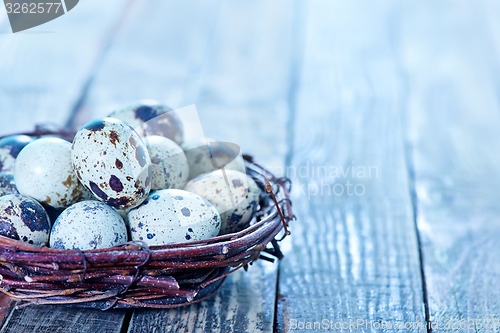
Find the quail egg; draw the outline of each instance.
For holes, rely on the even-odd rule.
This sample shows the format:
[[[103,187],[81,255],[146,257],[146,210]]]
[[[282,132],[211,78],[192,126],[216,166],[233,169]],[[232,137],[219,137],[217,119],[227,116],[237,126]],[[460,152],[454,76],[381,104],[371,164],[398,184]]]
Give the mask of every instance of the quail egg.
[[[165,137],[159,136],[146,136],[144,141],[148,149],[152,164],[152,190],[172,188],[183,188],[188,180],[189,170],[188,162],[183,150],[173,141]]]
[[[152,100],[144,100],[140,102],[112,112],[108,117],[116,118],[125,122],[134,128],[141,136],[154,135],[160,135],[168,138],[180,145],[183,141],[184,136],[182,124],[180,120],[170,107],[160,104],[156,101]]]
[[[72,156],[73,166],[80,181],[100,200],[117,209],[131,208],[137,206],[144,201],[149,193],[151,186],[152,170],[151,163],[147,148],[142,139],[133,128],[121,121],[111,118],[91,121],[78,131],[73,141]]]
[[[38,245],[46,244],[49,240],[50,224],[48,215],[41,204],[29,197],[17,194],[13,194],[4,196],[0,198],[0,234],[4,236],[31,244]]]
[[[180,243],[201,240],[217,236],[219,232],[221,224],[220,216],[213,205],[198,195],[183,190],[175,189],[167,189],[156,191],[151,193],[146,201],[140,206],[128,212],[131,234],[133,240],[140,240],[152,245],[160,245],[172,243]]]
[[[63,139],[55,138],[43,138],[34,141],[27,145],[19,154],[16,160],[15,169],[15,183],[19,192],[24,195],[30,196],[39,201],[47,204],[57,209],[66,207],[82,199],[83,186],[79,182],[73,168],[71,161],[71,144]]]
[[[19,192],[15,184],[14,178],[13,174],[0,172],[0,197],[5,195],[12,194],[19,194]]]
[[[192,179],[204,173],[210,172],[219,169],[226,169],[236,170],[245,173],[246,169],[239,147],[235,144],[227,142],[218,142],[207,138],[206,140],[192,141],[185,142],[182,146],[189,163],[189,179]]]
[[[112,208],[103,202],[93,200],[89,201],[81,201],[69,207],[61,213],[53,225],[50,236],[50,247],[61,249],[78,249],[83,250],[100,249],[112,247],[127,241],[127,230],[124,222],[120,215]]]
[[[222,223],[221,230],[221,234],[233,233],[241,230],[248,226],[259,202],[260,190],[254,180],[243,173],[233,170],[218,170],[201,175],[189,181],[185,187],[185,190],[198,194],[212,203],[217,209],[221,216]]]
[[[12,135],[0,139],[0,172],[9,173],[13,173],[14,171],[15,161],[20,151],[28,144],[35,140],[29,136],[25,135]]]

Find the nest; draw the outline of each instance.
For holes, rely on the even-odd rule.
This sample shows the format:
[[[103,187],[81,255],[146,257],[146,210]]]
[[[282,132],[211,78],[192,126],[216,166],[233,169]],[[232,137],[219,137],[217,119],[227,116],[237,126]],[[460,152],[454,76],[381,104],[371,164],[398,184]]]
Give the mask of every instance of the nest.
[[[249,227],[239,232],[188,243],[150,246],[140,242],[128,242],[112,248],[85,251],[56,249],[30,245],[23,242],[0,236],[0,291],[20,302],[18,307],[43,304],[61,304],[97,308],[104,310],[112,308],[174,308],[200,302],[214,295],[228,275],[241,268],[247,269],[248,265],[259,258],[270,261],[283,258],[277,242],[288,234],[287,226],[293,215],[289,197],[290,181],[285,178],[278,178],[257,163],[249,156],[244,155],[248,175],[252,177],[263,191],[260,206]],[[35,132],[25,134],[33,136],[56,134],[71,141],[74,131],[51,131],[38,128]]]

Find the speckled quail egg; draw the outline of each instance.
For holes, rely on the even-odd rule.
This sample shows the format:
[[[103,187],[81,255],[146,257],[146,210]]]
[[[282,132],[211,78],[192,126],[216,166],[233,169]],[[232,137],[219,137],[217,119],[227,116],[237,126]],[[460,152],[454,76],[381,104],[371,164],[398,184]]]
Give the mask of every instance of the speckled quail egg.
[[[48,243],[49,238],[50,226],[49,218],[46,212],[40,203],[29,197],[17,194],[3,196],[0,199],[0,234],[4,236],[31,244],[40,245]]]
[[[50,247],[61,249],[78,249],[83,250],[100,249],[112,247],[127,241],[127,230],[124,222],[122,218],[113,208],[102,202],[93,200],[79,202],[71,206],[64,210],[55,222],[52,228],[50,236]]]
[[[73,141],[72,156],[73,166],[80,181],[100,200],[117,209],[131,208],[137,206],[145,200],[150,191],[152,174],[151,163],[147,148],[142,139],[133,128],[121,121],[111,118],[91,121],[78,131]]]
[[[141,136],[154,135],[160,135],[168,138],[180,145],[183,141],[184,135],[182,123],[180,120],[170,107],[161,104],[153,100],[144,100],[137,103],[117,110],[111,113],[108,117],[116,118],[125,122],[134,128]]]
[[[183,188],[188,180],[189,172],[189,168],[187,159],[182,148],[173,141],[165,137],[154,135],[156,136],[148,136],[144,138],[151,160],[152,166],[152,190],[172,188]]]
[[[47,204],[57,209],[66,207],[82,199],[83,186],[79,182],[73,168],[71,161],[71,143],[59,138],[43,138],[34,141],[26,146],[19,154],[16,160],[15,169],[15,183],[20,194],[30,196],[39,201]]]
[[[221,228],[221,234],[233,233],[241,230],[248,226],[259,202],[260,190],[254,180],[241,172],[233,170],[218,170],[201,175],[189,181],[186,186],[185,190],[198,194],[212,203],[217,209],[221,216],[222,225]]]
[[[19,192],[15,184],[14,178],[13,174],[0,172],[0,197],[5,195],[12,194],[19,194]]]
[[[180,243],[201,240],[217,236],[219,232],[221,224],[220,216],[214,206],[198,195],[183,190],[175,189],[167,189],[152,192],[143,204],[129,212],[129,220],[132,239],[143,241],[150,245],[160,245],[172,243]]]
[[[12,135],[0,139],[0,172],[9,173],[13,173],[14,171],[15,161],[20,151],[28,144],[35,140],[31,137],[26,135]]]
[[[189,163],[189,179],[192,179],[204,173],[210,172],[221,168],[235,170],[245,173],[246,169],[239,147],[235,144],[227,142],[218,142],[211,139],[204,140],[198,140],[185,142],[182,146]]]

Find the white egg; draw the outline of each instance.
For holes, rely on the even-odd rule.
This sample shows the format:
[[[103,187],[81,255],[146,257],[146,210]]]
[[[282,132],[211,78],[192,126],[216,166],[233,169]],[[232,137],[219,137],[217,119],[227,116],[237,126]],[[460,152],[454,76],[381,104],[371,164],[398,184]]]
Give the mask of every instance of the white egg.
[[[152,182],[151,189],[155,190],[171,188],[183,188],[188,180],[189,172],[189,168],[187,159],[182,148],[173,141],[165,137],[159,136],[148,136],[143,139],[146,145],[151,159],[152,167]]]
[[[30,196],[39,201],[58,209],[66,207],[80,200],[84,190],[75,173],[71,161],[71,144],[63,139],[55,138],[44,138],[33,141],[21,150],[16,160],[15,169],[15,183],[19,192],[24,195]]]
[[[132,127],[121,121],[110,118],[91,121],[78,131],[73,141],[72,158],[74,168],[79,179],[97,198],[115,208],[121,209],[134,207],[143,202],[149,193],[151,186],[152,171],[150,158],[145,145],[141,138]]]
[[[82,250],[101,249],[112,247],[127,241],[127,231],[126,226],[121,216],[112,208],[103,202],[93,200],[91,201],[81,201],[69,207],[61,213],[53,225],[50,236],[50,247],[61,249],[78,249]]]
[[[222,225],[221,228],[221,234],[233,233],[242,230],[248,226],[259,202],[260,190],[254,180],[243,173],[233,170],[218,170],[201,175],[189,181],[184,190],[198,194],[212,203],[217,209],[221,216]]]
[[[49,218],[45,210],[41,204],[29,197],[17,194],[12,195],[7,195],[0,198],[0,234],[7,237],[36,245],[40,245],[48,243],[49,238],[50,226]]]
[[[235,170],[245,173],[246,170],[240,149],[237,145],[227,142],[219,142],[208,138],[205,140],[198,140],[185,142],[182,147],[188,160],[189,168],[189,179],[192,179],[204,173],[210,172],[218,169]]]
[[[153,192],[143,204],[129,212],[129,220],[132,239],[143,241],[150,245],[160,245],[172,243],[180,243],[207,239],[218,235],[220,229],[221,223],[220,217],[215,207],[207,201],[198,195],[183,190],[175,189],[167,189]]]
[[[178,144],[182,143],[184,138],[182,122],[180,120],[170,107],[160,104],[156,101],[152,100],[144,100],[137,103],[112,112],[108,117],[115,118],[125,122],[134,128],[141,136],[154,135],[158,135],[166,137],[172,140]]]

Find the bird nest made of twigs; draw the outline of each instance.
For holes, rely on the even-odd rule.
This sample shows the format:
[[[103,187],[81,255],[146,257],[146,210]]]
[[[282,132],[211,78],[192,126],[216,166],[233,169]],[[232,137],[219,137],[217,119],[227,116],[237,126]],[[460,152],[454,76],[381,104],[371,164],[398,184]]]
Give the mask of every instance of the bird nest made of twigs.
[[[36,304],[56,304],[75,305],[102,309],[139,307],[154,308],[172,308],[200,302],[214,295],[228,275],[241,268],[245,268],[256,259],[275,260],[270,255],[281,259],[282,255],[277,242],[288,234],[287,226],[293,215],[289,196],[290,182],[287,178],[279,178],[258,164],[249,156],[244,156],[248,175],[253,178],[266,195],[262,196],[259,207],[249,227],[236,233],[223,235],[200,241],[156,246],[148,246],[140,242],[128,242],[112,248],[84,251],[55,249],[43,246],[39,247],[5,237],[0,236],[0,291],[19,301],[18,307]],[[55,134],[71,141],[74,131],[48,131],[39,129],[25,134],[37,137]]]

